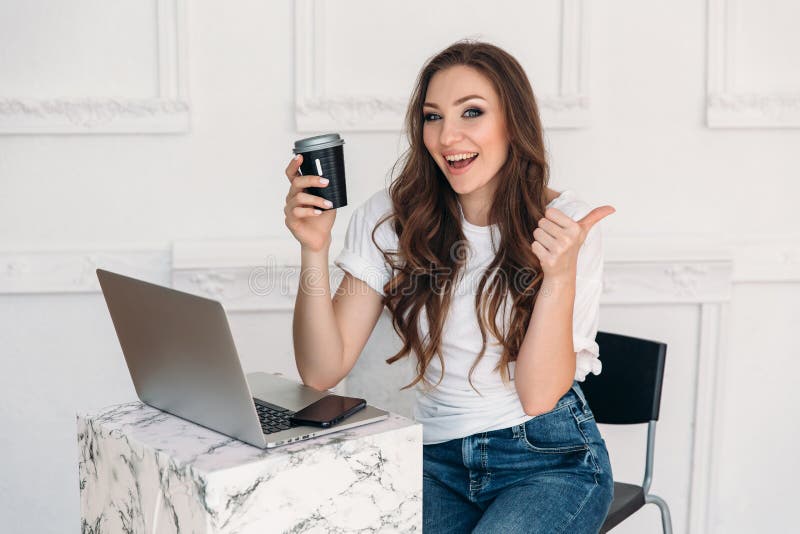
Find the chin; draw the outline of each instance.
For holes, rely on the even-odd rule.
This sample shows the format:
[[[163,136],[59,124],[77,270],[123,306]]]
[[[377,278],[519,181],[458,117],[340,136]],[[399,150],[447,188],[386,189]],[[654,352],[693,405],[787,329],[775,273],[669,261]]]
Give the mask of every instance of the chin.
[[[469,183],[464,181],[460,181],[455,178],[446,178],[454,192],[461,195],[469,193],[477,188]]]
[[[454,192],[460,195],[466,195],[479,190],[487,186],[491,181],[482,182],[475,178],[467,178],[463,176],[457,176],[449,177],[445,174],[445,179],[447,180]]]

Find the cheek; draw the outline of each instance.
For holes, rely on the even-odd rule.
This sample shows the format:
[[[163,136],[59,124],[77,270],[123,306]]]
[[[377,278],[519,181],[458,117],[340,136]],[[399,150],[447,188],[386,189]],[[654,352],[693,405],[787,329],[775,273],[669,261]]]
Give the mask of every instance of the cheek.
[[[437,164],[439,164],[438,160],[435,156],[436,150],[437,150],[436,145],[430,135],[426,135],[423,131],[423,143],[425,146],[431,159]]]
[[[486,128],[476,133],[481,137],[481,142],[488,146],[490,146],[494,149],[501,148],[506,142],[505,133],[503,130],[493,126],[493,127]]]
[[[489,153],[490,157],[486,159],[497,160],[500,164],[506,159],[508,151],[508,142],[503,132],[498,132],[492,131],[490,132],[486,132],[486,135],[482,138],[481,143]]]
[[[424,145],[425,145],[429,152],[433,153],[433,149],[434,137],[429,127],[423,127],[422,137]]]

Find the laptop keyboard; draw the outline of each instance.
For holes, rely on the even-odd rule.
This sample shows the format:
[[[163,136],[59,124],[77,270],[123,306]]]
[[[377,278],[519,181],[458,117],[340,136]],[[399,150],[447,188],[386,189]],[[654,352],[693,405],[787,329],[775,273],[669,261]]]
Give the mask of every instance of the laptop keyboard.
[[[295,412],[269,403],[259,399],[254,399],[255,406],[261,425],[262,429],[265,434],[269,434],[282,431],[299,425],[291,423],[289,419]]]

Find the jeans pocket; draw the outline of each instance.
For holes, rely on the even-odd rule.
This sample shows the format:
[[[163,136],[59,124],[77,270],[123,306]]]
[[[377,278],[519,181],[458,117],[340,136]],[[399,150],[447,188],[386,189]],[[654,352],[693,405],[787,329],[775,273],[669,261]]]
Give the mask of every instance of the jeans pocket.
[[[581,413],[579,401],[558,406],[549,412],[536,416],[520,425],[520,439],[527,449],[536,452],[562,454],[589,450],[589,443],[581,429],[577,418]]]

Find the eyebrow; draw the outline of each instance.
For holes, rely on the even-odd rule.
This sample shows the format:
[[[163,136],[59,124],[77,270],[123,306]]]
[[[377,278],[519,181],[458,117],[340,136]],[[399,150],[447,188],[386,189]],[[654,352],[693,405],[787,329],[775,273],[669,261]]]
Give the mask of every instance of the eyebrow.
[[[486,101],[487,100],[478,95],[467,95],[456,100],[452,105],[458,105],[466,101],[471,99],[476,98]],[[422,105],[434,108],[439,109],[437,105],[429,102],[426,102]]]

